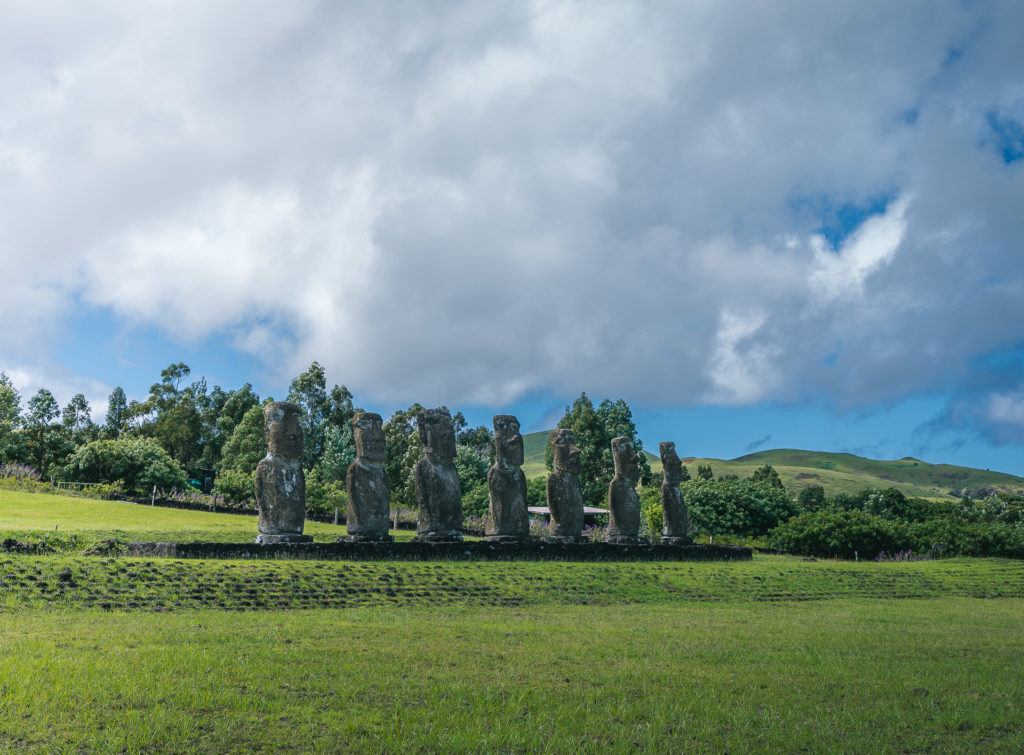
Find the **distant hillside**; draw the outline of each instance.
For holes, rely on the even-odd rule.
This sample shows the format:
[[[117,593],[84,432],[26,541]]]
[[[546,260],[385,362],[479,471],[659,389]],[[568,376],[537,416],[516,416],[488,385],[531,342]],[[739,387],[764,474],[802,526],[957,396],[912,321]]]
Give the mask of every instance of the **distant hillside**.
[[[787,489],[794,493],[806,487],[822,485],[828,493],[855,493],[870,487],[882,488],[895,487],[908,496],[931,497],[950,497],[950,490],[990,487],[998,491],[1024,492],[1024,478],[1002,473],[944,464],[935,465],[909,457],[890,461],[868,459],[851,454],[808,451],[792,449],[777,449],[754,453],[730,460],[689,457],[683,460],[693,475],[698,465],[710,465],[716,477],[727,475],[749,477],[755,469],[767,463],[775,468]],[[524,471],[529,478],[545,474],[544,458],[550,430],[524,435],[525,458]],[[660,459],[644,449],[653,470],[660,473]]]
[[[945,464],[935,465],[908,457],[892,461],[872,460],[851,454],[820,452],[790,449],[778,449],[754,453],[729,461],[714,459],[684,459],[692,474],[699,464],[710,464],[716,477],[727,474],[747,477],[758,467],[771,463],[788,489],[793,492],[815,485],[822,485],[828,493],[842,492],[855,493],[867,487],[885,488],[894,486],[909,496],[932,497],[948,497],[953,489],[991,487],[1001,492],[1024,491],[1024,479],[1013,475]]]

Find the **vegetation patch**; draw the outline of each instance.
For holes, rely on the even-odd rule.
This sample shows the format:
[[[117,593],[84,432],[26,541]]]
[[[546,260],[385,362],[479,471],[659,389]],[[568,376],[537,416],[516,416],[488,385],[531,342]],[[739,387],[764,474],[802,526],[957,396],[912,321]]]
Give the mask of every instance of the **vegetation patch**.
[[[220,561],[11,555],[0,555],[0,610],[9,611],[32,607],[160,611],[206,608],[233,610],[374,606],[653,604],[736,601],[763,602],[826,600],[845,598],[918,598],[958,596],[980,598],[1024,598],[1024,562],[993,559],[953,559],[923,562],[876,563],[810,562],[791,557],[759,556],[752,562],[708,563],[697,562],[655,563],[467,562]]]

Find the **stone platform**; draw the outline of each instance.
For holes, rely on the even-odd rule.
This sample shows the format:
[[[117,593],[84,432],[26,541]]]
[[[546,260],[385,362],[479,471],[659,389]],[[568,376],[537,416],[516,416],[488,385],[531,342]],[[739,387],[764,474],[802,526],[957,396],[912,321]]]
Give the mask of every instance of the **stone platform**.
[[[679,545],[643,544],[617,545],[606,543],[559,543],[538,541],[530,543],[498,543],[481,541],[456,543],[379,542],[353,542],[277,544],[268,545],[197,542],[184,543],[166,542],[141,542],[127,544],[128,555],[150,557],[244,559],[273,559],[284,558],[338,560],[411,560],[592,561],[750,561],[753,551],[748,547],[712,545]]]

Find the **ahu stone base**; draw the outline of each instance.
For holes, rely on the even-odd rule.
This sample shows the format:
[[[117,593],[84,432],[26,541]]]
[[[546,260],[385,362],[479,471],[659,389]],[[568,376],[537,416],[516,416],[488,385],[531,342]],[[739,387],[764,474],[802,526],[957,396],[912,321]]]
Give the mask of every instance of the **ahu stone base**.
[[[255,543],[259,545],[293,544],[312,543],[314,538],[309,535],[294,533],[270,534],[259,533],[256,538]]]
[[[478,560],[527,561],[750,561],[753,549],[741,546],[636,544],[618,545],[607,543],[564,543],[540,540],[529,543],[447,542],[344,542],[340,537],[337,543],[284,543],[264,545],[198,542],[184,543],[164,542],[128,543],[128,555],[148,557],[252,559],[271,558],[294,558],[340,560]]]

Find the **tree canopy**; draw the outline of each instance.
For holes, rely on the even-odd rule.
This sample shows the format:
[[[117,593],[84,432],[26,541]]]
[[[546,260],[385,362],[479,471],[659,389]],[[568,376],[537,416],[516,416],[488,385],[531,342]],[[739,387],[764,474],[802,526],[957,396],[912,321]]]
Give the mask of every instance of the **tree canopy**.
[[[563,429],[572,429],[576,436],[576,444],[582,450],[580,455],[582,471],[580,478],[585,505],[601,507],[605,505],[608,492],[608,486],[614,474],[614,463],[610,443],[614,437],[627,437],[631,439],[640,460],[640,482],[648,485],[651,479],[651,470],[636,429],[629,406],[621,399],[614,402],[605,398],[596,408],[585,392],[570,405],[556,427]],[[553,456],[549,443],[546,453],[546,465],[549,470],[553,468]]]

